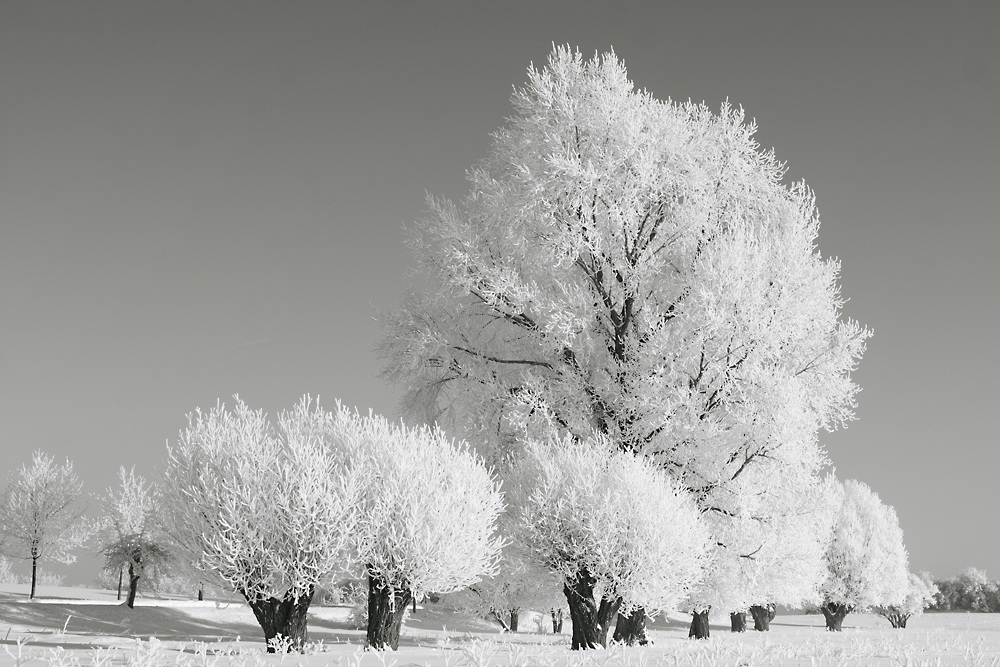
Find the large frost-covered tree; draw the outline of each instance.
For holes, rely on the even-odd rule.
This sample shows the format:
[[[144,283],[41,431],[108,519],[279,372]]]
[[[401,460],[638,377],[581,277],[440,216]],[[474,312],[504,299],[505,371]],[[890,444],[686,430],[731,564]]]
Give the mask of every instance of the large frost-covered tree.
[[[700,578],[709,557],[709,533],[692,498],[648,459],[612,447],[605,438],[577,442],[568,437],[552,443],[530,442],[511,473],[509,512],[512,516],[514,537],[537,561],[561,577],[572,620],[572,649],[586,649],[606,646],[608,630],[620,610],[628,615],[637,608],[657,612],[675,609]]]
[[[819,428],[834,428],[852,418],[856,386],[850,378],[870,332],[840,316],[839,263],[821,258],[815,246],[819,223],[812,193],[804,184],[783,184],[784,166],[754,141],[755,126],[727,104],[715,115],[702,105],[661,101],[635,89],[614,53],[588,60],[566,48],[556,48],[542,70],[529,69],[527,86],[513,94],[514,116],[496,133],[488,158],[469,171],[470,192],[460,205],[430,199],[428,216],[412,229],[408,241],[426,286],[383,317],[385,376],[404,387],[403,410],[484,446],[496,462],[511,454],[511,444],[529,437],[547,441],[555,431],[586,440],[596,431],[620,449],[650,457],[695,494],[699,506],[723,523],[731,516],[747,516],[767,527],[770,516],[745,512],[748,504],[784,515],[780,499],[760,500],[754,495],[811,484],[824,459],[814,436]],[[778,534],[768,531],[740,545],[717,540],[734,558],[749,557]]]
[[[31,466],[25,465],[9,476],[8,485],[0,499],[0,529],[3,552],[9,556],[29,560],[32,564],[30,598],[35,598],[38,562],[46,559],[71,564],[76,558],[72,551],[83,544],[92,532],[93,526],[84,516],[85,508],[81,503],[82,483],[73,470],[72,463],[68,460],[61,466],[51,457],[40,450],[33,453]]]
[[[369,583],[367,647],[397,649],[403,613],[408,603],[428,592],[447,593],[472,584],[484,576],[494,574],[503,543],[496,533],[496,521],[504,506],[499,486],[483,463],[465,444],[456,444],[439,429],[424,427],[408,428],[375,415],[362,416],[339,405],[332,439],[346,443],[366,469],[366,483],[359,499],[355,549],[360,562],[364,564]]]
[[[306,614],[316,586],[351,564],[354,530],[358,522],[357,508],[366,473],[344,440],[332,437],[336,417],[304,398],[293,410],[280,414],[276,428],[261,411],[254,411],[238,398],[233,411],[220,404],[206,412],[196,411],[169,454],[163,488],[171,535],[187,553],[197,568],[217,575],[246,599],[264,632],[269,652],[274,652],[277,638],[287,640],[289,649],[300,648],[306,640]]]
[[[111,572],[120,572],[122,568],[128,568],[129,584],[126,606],[133,608],[140,579],[159,572],[171,559],[165,536],[161,534],[157,519],[158,499],[154,488],[141,476],[135,474],[134,468],[130,470],[121,467],[119,471],[120,485],[118,489],[108,489],[101,499],[104,511],[99,536],[101,543],[100,550],[105,558],[105,569]]]
[[[833,525],[832,535],[826,553],[827,575],[820,591],[823,597],[822,609],[829,631],[840,631],[845,616],[853,610],[866,610],[876,606],[887,607],[903,604],[909,591],[908,557],[895,510],[881,501],[877,494],[862,482],[847,480],[841,484],[836,483],[831,486],[831,492],[838,508]]]

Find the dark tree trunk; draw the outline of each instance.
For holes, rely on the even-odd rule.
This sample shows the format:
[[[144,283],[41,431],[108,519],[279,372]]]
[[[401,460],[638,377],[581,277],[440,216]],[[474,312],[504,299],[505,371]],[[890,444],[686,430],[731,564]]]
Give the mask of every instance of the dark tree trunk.
[[[301,651],[307,639],[307,612],[314,593],[314,588],[310,586],[308,594],[295,600],[288,593],[283,599],[258,597],[252,599],[243,593],[264,633],[268,653],[275,653],[276,649],[272,641],[280,637],[289,640],[288,652]]]
[[[413,614],[416,614],[417,610],[417,601],[415,597],[412,600],[412,605],[411,609]]]
[[[31,582],[29,599],[34,599],[36,592],[37,566],[38,556],[33,553],[32,556],[32,567]]]
[[[412,594],[408,589],[398,590],[380,581],[369,575],[368,618],[366,641],[366,647],[378,650],[388,648],[397,651],[404,612],[412,599]]]
[[[203,601],[204,599],[203,584],[199,584],[198,595],[197,597],[198,601]]]
[[[746,631],[746,612],[731,612],[730,616],[731,620],[731,631],[734,633],[741,633]]]
[[[689,631],[689,638],[702,639],[707,639],[710,637],[709,622],[709,608],[699,612],[692,612],[692,622]]]
[[[553,634],[560,634],[562,630],[563,622],[563,609],[552,609],[551,612],[553,628]]]
[[[622,602],[620,598],[613,600],[603,597],[598,609],[598,624],[601,641],[603,647],[607,647],[607,640],[612,622],[617,618]]]
[[[891,612],[884,615],[889,621],[893,628],[900,629],[905,629],[907,621],[911,614],[906,614],[899,612]]]
[[[594,598],[593,591],[596,581],[586,569],[580,571],[574,580],[564,582],[564,593],[569,604],[571,621],[573,625],[571,647],[574,650],[593,649],[606,646],[608,629],[612,618],[616,616],[621,600],[612,601],[604,598],[598,606]]]
[[[754,621],[754,631],[766,632],[769,631],[769,623],[772,618],[770,610],[771,605],[765,606],[755,605],[750,607],[750,613]]]
[[[766,606],[768,610],[768,622],[772,622],[776,616],[776,604],[772,603],[768,603]]]
[[[120,601],[121,599],[123,580],[123,574],[124,568],[120,567],[118,586],[117,600]]]
[[[627,615],[619,613],[613,637],[613,641],[623,643],[630,646],[635,645],[644,645],[648,644],[648,639],[646,635],[646,615],[644,609],[637,608]]]
[[[136,596],[138,583],[141,575],[136,574],[134,566],[131,562],[129,565],[129,589],[126,604],[129,608],[134,608],[134,604]]]
[[[510,612],[509,632],[518,632],[519,609],[511,609]]]
[[[826,602],[821,608],[825,618],[827,630],[832,631],[842,631],[842,623],[847,614],[851,611],[851,607],[844,604]]]

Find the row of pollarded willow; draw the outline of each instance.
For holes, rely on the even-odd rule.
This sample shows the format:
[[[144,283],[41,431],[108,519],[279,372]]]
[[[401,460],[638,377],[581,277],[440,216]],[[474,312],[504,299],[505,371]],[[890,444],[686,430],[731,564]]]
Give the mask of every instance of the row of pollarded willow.
[[[246,598],[263,630],[270,652],[283,641],[289,650],[300,649],[306,640],[306,615],[317,585],[326,584],[337,574],[356,567],[364,571],[369,583],[367,644],[374,648],[397,647],[403,611],[412,598],[430,590],[445,592],[468,585],[494,570],[501,544],[494,531],[502,500],[497,484],[477,456],[448,440],[440,430],[421,428],[409,429],[376,416],[364,417],[341,406],[329,413],[305,398],[292,410],[279,415],[277,427],[238,400],[232,412],[221,406],[194,414],[169,456],[164,487],[170,535],[199,569],[216,575]]]
[[[702,105],[661,101],[636,90],[614,53],[588,60],[566,48],[556,48],[543,69],[528,71],[529,83],[513,95],[514,115],[497,131],[487,159],[469,171],[470,192],[460,205],[431,199],[429,215],[411,230],[409,242],[426,287],[383,316],[385,376],[403,387],[406,417],[437,424],[481,447],[488,460],[501,469],[517,452],[512,443],[560,440],[564,434],[583,442],[597,434],[621,450],[648,457],[693,495],[714,536],[713,573],[694,594],[696,611],[771,603],[802,604],[821,549],[809,537],[811,519],[802,511],[827,461],[816,432],[851,420],[857,387],[850,378],[870,332],[841,317],[837,261],[821,258],[815,247],[819,223],[810,189],[783,184],[784,166],[757,145],[741,110],[725,105],[717,116]],[[618,618],[619,635],[626,642],[642,640],[644,615]]]

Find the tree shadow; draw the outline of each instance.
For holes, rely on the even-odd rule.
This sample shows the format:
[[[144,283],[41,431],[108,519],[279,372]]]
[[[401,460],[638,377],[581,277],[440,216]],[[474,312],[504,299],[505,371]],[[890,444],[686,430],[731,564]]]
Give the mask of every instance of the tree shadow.
[[[48,604],[15,603],[0,601],[0,623],[10,625],[24,625],[45,633],[65,633],[66,637],[77,638],[81,635],[98,635],[120,637],[145,637],[154,636],[162,640],[202,641],[234,640],[238,637],[263,639],[259,625],[241,622],[224,622],[196,617],[186,613],[182,608],[141,606],[130,609],[125,605]],[[69,646],[61,641],[60,646]]]

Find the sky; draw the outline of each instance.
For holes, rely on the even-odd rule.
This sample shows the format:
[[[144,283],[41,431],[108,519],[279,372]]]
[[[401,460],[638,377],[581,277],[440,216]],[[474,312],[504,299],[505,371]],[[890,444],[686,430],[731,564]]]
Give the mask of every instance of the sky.
[[[841,260],[844,313],[875,331],[854,379],[862,386],[855,423],[821,437],[839,477],[861,479],[897,510],[913,568],[947,578],[972,565],[1000,579],[1000,532],[993,527],[1000,461],[997,434],[1000,292],[1000,2],[630,2],[445,3],[59,2],[0,0],[0,480],[29,460],[36,449],[72,461],[89,494],[114,485],[120,464],[154,478],[190,411],[239,397],[273,415],[307,394],[395,417],[398,393],[379,378],[377,309],[397,304],[412,280],[402,230],[423,216],[426,193],[457,200],[466,192],[465,170],[487,155],[491,134],[512,112],[510,97],[531,64],[543,65],[554,44],[569,44],[588,56],[614,48],[636,85],[662,99],[703,101],[716,111],[727,98],[756,120],[760,145],[788,164],[788,178],[814,188],[821,219],[819,251]],[[74,567],[49,566],[76,584],[97,574],[98,559],[85,553]]]

